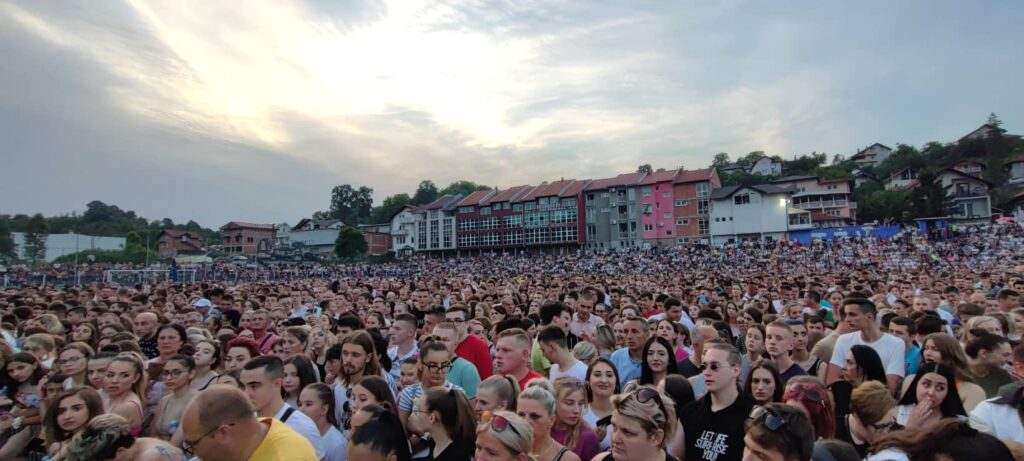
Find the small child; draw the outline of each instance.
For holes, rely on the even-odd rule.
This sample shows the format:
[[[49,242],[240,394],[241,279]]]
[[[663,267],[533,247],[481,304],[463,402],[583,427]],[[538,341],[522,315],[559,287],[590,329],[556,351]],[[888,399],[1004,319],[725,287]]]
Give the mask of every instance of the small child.
[[[398,390],[400,391],[408,386],[415,384],[419,382],[418,371],[418,359],[415,357],[406,358],[401,364],[400,369],[400,380],[398,384]]]

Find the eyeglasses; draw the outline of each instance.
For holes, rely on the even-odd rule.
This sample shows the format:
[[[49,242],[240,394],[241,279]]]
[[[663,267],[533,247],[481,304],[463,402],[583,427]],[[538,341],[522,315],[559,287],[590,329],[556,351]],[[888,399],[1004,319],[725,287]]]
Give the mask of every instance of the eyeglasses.
[[[726,365],[718,362],[707,362],[700,365],[700,370],[703,371],[709,369],[714,372],[726,367]]]
[[[167,377],[175,378],[185,373],[185,370],[164,370],[161,374],[162,376]]]
[[[194,450],[195,446],[199,444],[202,440],[215,432],[221,428],[227,426],[233,426],[234,422],[230,424],[223,424],[212,429],[208,431],[195,440],[194,441],[184,440],[182,442],[182,450],[184,454],[190,457],[195,456]]]

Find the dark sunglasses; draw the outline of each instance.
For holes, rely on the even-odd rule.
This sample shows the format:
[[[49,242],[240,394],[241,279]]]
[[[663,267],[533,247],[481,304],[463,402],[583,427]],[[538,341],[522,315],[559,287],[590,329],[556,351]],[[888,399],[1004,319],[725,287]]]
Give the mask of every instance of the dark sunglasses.
[[[709,363],[702,363],[699,369],[702,371],[709,369],[712,371],[717,371],[726,367],[729,364],[723,364],[716,362],[711,362]]]
[[[642,387],[633,392],[633,398],[639,403],[646,404],[654,400],[660,411],[665,418],[667,418],[667,412],[662,400],[660,393],[656,389],[649,387]]]
[[[751,415],[751,419],[755,421],[761,421],[766,428],[773,432],[777,432],[781,428],[787,424],[787,421],[773,411],[765,407],[760,407]]]

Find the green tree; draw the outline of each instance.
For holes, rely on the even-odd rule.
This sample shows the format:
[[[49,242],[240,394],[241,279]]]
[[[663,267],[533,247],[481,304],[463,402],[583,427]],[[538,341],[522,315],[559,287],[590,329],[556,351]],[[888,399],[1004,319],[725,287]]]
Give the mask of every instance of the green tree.
[[[370,222],[374,223],[384,223],[389,222],[392,217],[411,202],[409,195],[405,193],[398,194],[386,197],[380,206],[374,208],[371,214]]]
[[[903,222],[909,217],[910,191],[903,190],[893,191],[886,190],[876,187],[873,191],[866,194],[858,200],[858,220],[862,222]]]
[[[815,170],[825,165],[828,158],[827,154],[823,153],[811,152],[813,153],[798,156],[791,160],[783,161],[782,171],[787,175],[813,175]]]
[[[485,190],[490,190],[491,188],[485,185],[477,184],[471,181],[461,180],[452,183],[440,191],[440,195],[468,195],[474,191]]]
[[[717,169],[721,169],[726,167],[730,165],[729,153],[721,152],[714,155],[711,166]]]
[[[340,230],[335,243],[334,251],[336,256],[343,259],[359,257],[365,254],[367,250],[367,244],[361,232],[356,228],[349,226],[345,226]]]
[[[11,233],[9,225],[7,224],[6,220],[0,220],[0,261],[8,260],[12,260],[16,258],[15,245]]]
[[[949,210],[951,203],[947,197],[946,192],[938,180],[938,174],[935,170],[927,169],[918,174],[918,179],[919,185],[912,190],[909,201],[915,218],[924,218],[948,216],[952,213]]]
[[[365,222],[369,218],[372,208],[372,199],[373,189],[362,185],[357,189],[350,185],[346,184],[333,187],[331,194],[330,210],[326,212],[318,212],[314,214],[314,219],[338,219],[349,225]]]
[[[421,205],[430,203],[436,200],[439,196],[439,191],[436,185],[430,180],[422,180],[419,184],[412,198],[411,202],[412,204]]]
[[[639,165],[637,169],[637,173],[650,174],[653,172],[653,167],[649,164],[641,164],[643,165]]]
[[[24,251],[27,260],[34,264],[38,264],[39,260],[44,258],[46,253],[46,242],[48,234],[48,225],[42,214],[36,214],[30,220],[26,229],[24,239]]]

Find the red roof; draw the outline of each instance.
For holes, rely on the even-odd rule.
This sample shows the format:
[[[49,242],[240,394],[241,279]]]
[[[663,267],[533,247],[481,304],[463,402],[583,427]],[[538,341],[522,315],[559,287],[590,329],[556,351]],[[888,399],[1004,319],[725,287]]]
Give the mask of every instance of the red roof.
[[[576,180],[563,180],[565,179],[549,183],[545,182],[535,188],[529,193],[518,200],[521,201],[527,201],[536,199],[542,197],[555,196],[559,196],[563,189],[571,185]]]
[[[527,193],[532,189],[532,186],[526,185],[509,188],[505,190],[499,191],[492,196],[482,201],[479,205],[488,205],[492,203],[506,202],[510,202]]]
[[[493,190],[483,190],[481,191],[475,191],[471,193],[460,201],[458,202],[457,206],[466,206],[477,205],[492,194],[496,192]]]
[[[245,222],[235,221],[230,221],[219,229],[238,228],[250,228],[257,229],[274,230],[275,226],[272,224],[258,224]]]
[[[567,197],[574,196],[580,193],[591,181],[589,180],[575,180],[569,185],[561,191],[560,196],[563,197]]]
[[[584,190],[598,190],[613,187],[632,185],[637,185],[644,176],[644,173],[626,173],[610,178],[598,179],[591,182]]]
[[[673,181],[676,176],[680,173],[680,169],[669,170],[659,169],[644,177],[640,184],[644,185],[648,185],[662,182]]]
[[[704,168],[706,169],[688,170],[683,170],[674,178],[674,183],[682,183],[706,181],[710,181],[712,178],[715,172],[714,168]]]

